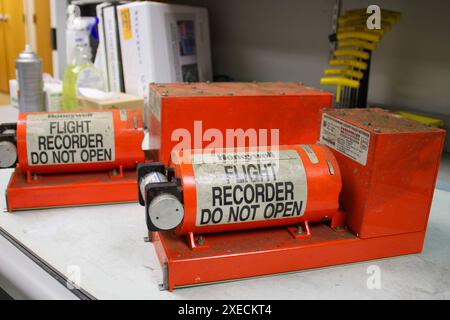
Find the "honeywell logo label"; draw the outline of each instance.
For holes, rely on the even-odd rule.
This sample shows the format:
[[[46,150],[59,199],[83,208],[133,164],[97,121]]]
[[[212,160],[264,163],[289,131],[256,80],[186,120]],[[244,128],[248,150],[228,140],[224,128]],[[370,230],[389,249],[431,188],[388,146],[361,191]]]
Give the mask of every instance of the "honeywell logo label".
[[[216,158],[220,161],[235,161],[244,160],[248,161],[255,160],[267,159],[271,159],[275,158],[275,156],[274,152],[265,152],[267,153],[246,154],[216,154]]]

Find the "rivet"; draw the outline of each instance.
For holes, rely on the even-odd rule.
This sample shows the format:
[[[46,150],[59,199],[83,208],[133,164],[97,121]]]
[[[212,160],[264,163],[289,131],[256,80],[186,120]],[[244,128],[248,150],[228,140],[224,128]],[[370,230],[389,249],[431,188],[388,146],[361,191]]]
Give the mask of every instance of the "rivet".
[[[199,236],[197,240],[197,244],[201,246],[203,246],[205,242],[204,238],[203,236]]]

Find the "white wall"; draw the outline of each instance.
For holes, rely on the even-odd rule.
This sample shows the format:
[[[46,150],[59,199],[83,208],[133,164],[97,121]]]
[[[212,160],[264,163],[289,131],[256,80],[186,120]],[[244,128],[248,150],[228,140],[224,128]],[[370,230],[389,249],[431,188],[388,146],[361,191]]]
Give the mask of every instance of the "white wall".
[[[203,4],[210,10],[210,18],[214,71],[232,76],[236,80],[250,80],[271,81],[275,80],[300,81],[318,87],[320,78],[327,65],[329,44],[327,38],[330,31],[331,15],[333,0],[212,0],[194,1],[185,2]],[[370,103],[383,105],[393,108],[400,108],[450,115],[450,17],[450,0],[343,0],[343,9],[366,7],[370,4],[377,4],[387,9],[396,10],[403,12],[403,18],[383,40],[373,57],[369,99]],[[332,91],[332,87],[322,87]]]
[[[333,0],[316,0],[312,1],[298,0],[235,0],[219,1],[209,0],[205,2],[210,12],[210,20],[214,70],[215,74],[226,74],[237,80],[249,81],[253,80],[264,81],[284,80],[289,81],[302,81],[311,85],[318,86],[320,77],[327,63],[329,46],[327,38],[330,30],[331,20],[331,12]]]

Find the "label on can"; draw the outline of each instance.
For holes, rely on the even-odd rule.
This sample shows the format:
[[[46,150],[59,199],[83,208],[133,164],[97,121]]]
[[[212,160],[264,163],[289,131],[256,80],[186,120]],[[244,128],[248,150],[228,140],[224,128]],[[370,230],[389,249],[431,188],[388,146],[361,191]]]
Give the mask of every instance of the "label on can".
[[[301,158],[295,150],[270,150],[266,151],[246,152],[230,152],[211,154],[196,154],[191,156],[195,176],[197,205],[196,218],[196,226],[203,226],[250,222],[266,220],[294,218],[303,216],[307,203],[307,183],[305,169]]]
[[[323,113],[320,136],[320,142],[325,145],[343,154],[357,162],[365,166],[367,162],[368,153],[370,138],[370,133],[351,124],[326,114]]]
[[[31,166],[105,162],[111,162],[115,160],[114,124],[112,112],[99,112],[95,113],[60,113],[38,114],[31,114],[27,116],[26,131],[26,136],[28,163]]]

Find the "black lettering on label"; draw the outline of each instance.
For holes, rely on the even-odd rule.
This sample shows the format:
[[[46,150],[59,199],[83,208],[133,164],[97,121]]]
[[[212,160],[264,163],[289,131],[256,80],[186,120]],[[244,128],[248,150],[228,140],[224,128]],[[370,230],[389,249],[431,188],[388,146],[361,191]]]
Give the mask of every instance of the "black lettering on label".
[[[231,223],[246,223],[271,219],[278,219],[291,218],[302,215],[306,205],[307,193],[306,175],[302,160],[296,150],[282,150],[276,153],[259,152],[215,154],[213,159],[220,162],[204,162],[194,161],[194,173],[196,177],[197,199],[197,211],[196,226],[213,225]]]
[[[202,209],[201,211],[201,215],[200,224],[203,225],[208,224],[210,222],[211,218],[211,211],[208,209]]]
[[[89,133],[90,131],[90,127],[91,121],[89,120],[82,120],[76,121],[71,120],[67,121],[54,121],[50,122],[49,127],[50,134],[54,135],[57,134],[64,134],[85,133]]]
[[[217,224],[221,222],[223,218],[223,212],[221,208],[215,208],[212,212],[208,209],[202,209],[201,212],[201,219],[200,223],[201,225],[205,225],[210,223]]]
[[[221,208],[215,208],[212,213],[211,218],[212,223],[217,224],[221,222],[223,217],[223,212]]]
[[[255,219],[257,210],[260,206],[261,205],[246,205],[242,206],[234,206],[230,207],[228,222],[239,222],[252,221]]]
[[[294,186],[292,182],[290,181],[289,181],[285,183],[285,199],[288,200],[293,200],[294,198]]]
[[[294,202],[293,213],[294,214],[297,216],[300,216],[301,214],[302,209],[303,205],[303,201],[298,201],[300,202]]]
[[[213,206],[222,206],[222,188],[218,187],[213,187],[212,190],[212,200]]]
[[[224,194],[223,201],[224,205],[232,205],[232,187],[230,186],[224,186],[223,189],[223,196]]]
[[[38,139],[38,149],[41,150],[45,150],[46,148],[45,137],[39,136]]]
[[[284,203],[278,202],[277,202],[275,207],[275,211],[274,218],[277,218],[279,214],[283,213],[284,209]]]
[[[30,165],[55,164],[80,163],[93,162],[107,162],[114,161],[115,157],[114,132],[113,112],[103,112],[101,113],[73,113],[43,114],[32,114],[27,116],[27,130],[26,135],[28,160]]]
[[[233,194],[233,201],[235,204],[240,205],[243,201],[242,192],[243,194],[243,189],[241,185],[236,185],[238,186],[235,186]]]
[[[267,219],[271,219],[274,213],[275,209],[275,208],[273,203],[268,203],[270,204],[267,204],[264,210],[264,218]]]

